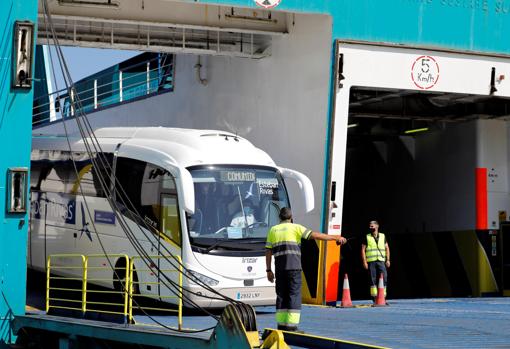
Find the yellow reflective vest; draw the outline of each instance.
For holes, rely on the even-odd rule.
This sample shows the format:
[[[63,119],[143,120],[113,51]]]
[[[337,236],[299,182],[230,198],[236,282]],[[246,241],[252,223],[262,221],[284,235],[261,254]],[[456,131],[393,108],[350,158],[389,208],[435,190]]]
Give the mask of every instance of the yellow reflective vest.
[[[268,234],[266,242],[266,248],[271,249],[272,254],[275,258],[275,267],[277,271],[290,270],[301,270],[301,251],[300,247],[301,243],[301,239],[310,239],[312,231],[301,225],[287,222],[283,222],[272,227]]]
[[[386,257],[386,250],[385,246],[386,242],[385,235],[381,233],[378,233],[378,243],[375,239],[371,234],[367,234],[366,238],[367,242],[367,245],[365,253],[367,262],[381,261],[385,263]]]

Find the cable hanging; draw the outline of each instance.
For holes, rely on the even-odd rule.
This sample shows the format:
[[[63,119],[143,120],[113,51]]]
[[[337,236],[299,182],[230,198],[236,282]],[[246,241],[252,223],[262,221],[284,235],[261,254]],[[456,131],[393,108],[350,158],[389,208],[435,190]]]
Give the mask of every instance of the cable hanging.
[[[160,245],[164,250],[165,254],[160,252],[160,256],[178,271],[181,267],[186,277],[215,296],[208,296],[197,292],[193,292],[179,285],[161,270],[140,243],[122,212],[124,207],[137,223],[136,226],[153,248],[159,249],[157,242],[153,241],[160,232],[147,224],[129,198],[116,176],[111,165],[101,147],[84,110],[81,101],[74,85],[55,32],[51,16],[48,9],[47,0],[43,0],[44,22],[49,24],[58,61],[69,96],[72,91],[77,98],[71,101],[72,106],[76,112],[76,123],[85,148],[91,162],[94,175],[97,175],[98,181],[123,231],[136,252],[148,269],[163,277],[159,281],[173,294],[180,297],[193,307],[218,320],[218,317],[201,307],[189,298],[189,294],[208,299],[224,301],[233,304],[242,303],[218,292],[191,273],[179,259],[164,245]],[[79,181],[79,191],[83,198],[84,205],[101,248],[116,279],[120,281],[122,289],[125,293],[127,287],[119,275],[107,253],[94,222],[86,197],[83,193],[82,185]],[[72,147],[65,119],[63,116],[62,121],[75,172],[78,178],[78,169],[74,159]],[[169,330],[175,331],[179,330],[166,326],[155,319],[149,314],[132,298],[137,308],[157,324]],[[211,330],[212,327],[201,330],[180,330],[180,332],[201,332]],[[98,169],[104,169],[111,174],[105,179],[105,173]],[[46,30],[48,44],[50,44],[50,39]],[[54,64],[50,49],[50,61]],[[56,84],[55,72],[52,68],[54,80]],[[120,208],[117,201],[123,206]],[[111,185],[107,184],[110,179]]]

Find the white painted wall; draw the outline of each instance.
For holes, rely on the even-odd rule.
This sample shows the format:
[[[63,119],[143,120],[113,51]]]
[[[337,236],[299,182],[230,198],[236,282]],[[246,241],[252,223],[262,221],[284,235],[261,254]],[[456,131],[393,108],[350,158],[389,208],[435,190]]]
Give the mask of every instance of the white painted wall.
[[[499,211],[506,211],[507,220],[510,209],[510,196],[508,182],[508,158],[509,154],[508,141],[508,122],[501,120],[479,120],[477,123],[477,167],[487,168],[488,178],[488,183],[487,187],[488,193],[488,229],[499,229],[499,219],[498,215]]]
[[[202,86],[196,79],[194,67],[198,57],[190,55],[179,55],[176,59],[175,92],[94,113],[89,116],[94,127],[111,126],[165,126],[236,131],[270,154],[278,165],[303,172],[311,178],[315,191],[315,208],[310,214],[302,215],[303,207],[294,185],[289,186],[296,220],[314,229],[320,229],[325,153],[325,141],[327,130],[329,86],[330,82],[331,35],[332,25],[330,17],[317,15],[295,15],[294,25],[289,23],[289,35],[273,38],[272,57],[259,60],[219,57],[202,57],[202,74],[209,82],[207,86]],[[59,124],[42,129],[36,129],[37,133],[62,133],[64,128]]]
[[[508,159],[509,149],[507,140],[508,132],[508,122],[503,120],[477,120],[467,123],[462,123],[450,126],[443,131],[430,133],[416,138],[416,178],[414,182],[418,195],[417,226],[415,231],[421,231],[421,222],[425,223],[426,231],[467,230],[474,230],[476,225],[475,176],[475,168],[488,168],[488,229],[499,229],[498,212],[503,211],[510,212],[510,196],[508,182]]]

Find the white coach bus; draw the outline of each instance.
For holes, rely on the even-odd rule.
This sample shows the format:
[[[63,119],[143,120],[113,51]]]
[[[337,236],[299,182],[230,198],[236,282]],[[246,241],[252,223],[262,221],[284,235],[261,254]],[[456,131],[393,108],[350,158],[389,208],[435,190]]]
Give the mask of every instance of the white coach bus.
[[[299,172],[278,167],[266,153],[235,134],[220,131],[145,127],[141,128],[103,128],[94,132],[103,154],[109,160],[115,176],[140,216],[134,215],[129,208],[120,204],[122,214],[137,235],[137,239],[148,255],[167,255],[168,251],[181,257],[184,266],[199,279],[226,296],[255,305],[274,304],[275,295],[274,286],[266,280],[264,252],[264,244],[269,227],[278,223],[279,208],[290,205],[284,180],[289,178],[298,182],[307,212],[313,209],[313,190],[310,180]],[[34,136],[31,157],[31,214],[28,265],[37,270],[45,270],[47,256],[54,254],[102,254],[99,239],[109,254],[138,255],[121,227],[98,180],[98,172],[113,187],[113,173],[105,168],[94,169],[82,139],[71,139],[71,154],[66,136]],[[144,284],[158,279],[159,275],[136,274],[136,269],[147,269],[142,260],[135,260],[135,277],[140,283],[138,293],[167,301],[163,296],[170,292],[162,285]],[[215,296],[184,276],[183,286],[190,291],[188,295],[200,307],[221,307],[225,302],[204,297]],[[120,284],[109,270],[109,282],[103,282],[102,287],[119,288]],[[162,270],[170,268],[164,258],[154,259]],[[80,183],[91,213],[89,218],[80,189]],[[144,221],[146,228],[141,228],[151,239],[146,237],[137,226]],[[121,268],[124,259],[115,260],[116,267]],[[73,165],[73,159],[77,167],[78,177]],[[170,277],[177,281],[175,271]]]

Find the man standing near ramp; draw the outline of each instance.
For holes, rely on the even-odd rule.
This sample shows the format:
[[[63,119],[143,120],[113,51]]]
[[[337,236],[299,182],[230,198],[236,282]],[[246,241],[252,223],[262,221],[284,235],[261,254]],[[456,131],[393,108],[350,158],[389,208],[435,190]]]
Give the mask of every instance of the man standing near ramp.
[[[370,233],[366,235],[365,241],[362,244],[361,254],[364,268],[369,271],[370,281],[370,294],[374,301],[377,296],[377,288],[379,276],[383,273],[384,283],[384,295],[386,298],[387,272],[386,268],[390,268],[390,252],[388,243],[387,243],[385,234],[379,232],[379,222],[375,221],[370,221],[369,225]]]
[[[268,234],[266,244],[266,267],[267,277],[270,282],[274,282],[276,277],[276,292],[277,296],[276,305],[276,321],[280,330],[296,331],[300,320],[301,300],[301,239],[330,240],[335,240],[339,244],[344,244],[346,239],[338,235],[330,235],[314,232],[301,225],[292,223],[292,213],[290,209],[286,207],[281,209],[279,216],[281,223],[272,227]],[[271,263],[273,254],[275,258],[275,274],[271,268]]]

